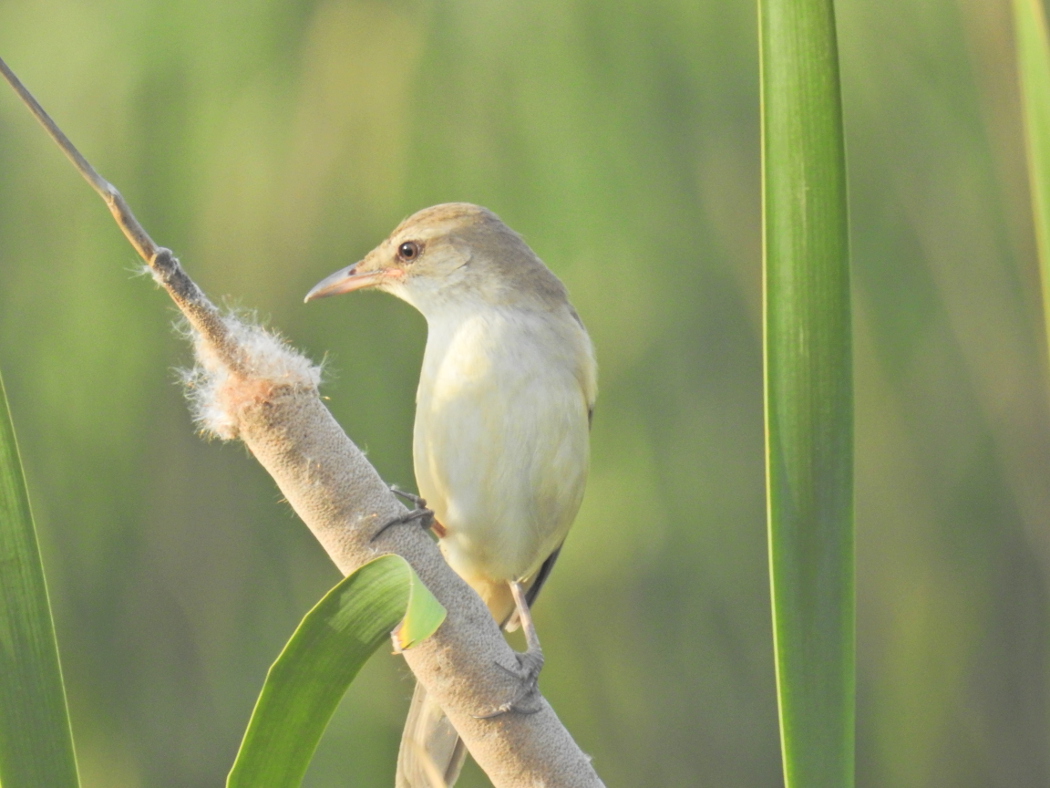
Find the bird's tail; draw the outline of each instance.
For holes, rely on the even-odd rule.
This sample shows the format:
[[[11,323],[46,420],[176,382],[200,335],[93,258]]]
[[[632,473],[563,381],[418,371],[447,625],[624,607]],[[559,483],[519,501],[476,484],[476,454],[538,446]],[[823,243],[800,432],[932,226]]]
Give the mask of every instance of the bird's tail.
[[[468,752],[439,704],[417,683],[410,706],[399,750],[396,788],[452,788],[459,776]],[[506,621],[514,609],[514,601],[507,583],[474,579],[471,584],[485,602],[496,621]]]
[[[440,706],[430,697],[424,687],[417,683],[412,699],[401,742],[397,767],[396,788],[451,788],[458,778],[468,752],[454,728]]]
[[[404,729],[398,757],[396,788],[452,788],[459,776],[467,755],[467,750],[440,705],[433,700],[422,686],[417,682]],[[514,600],[507,583],[483,583],[476,581],[471,584],[485,602],[493,616],[508,631],[513,631],[518,625]],[[550,574],[561,550],[560,544],[545,561],[528,583],[526,602],[531,607]]]

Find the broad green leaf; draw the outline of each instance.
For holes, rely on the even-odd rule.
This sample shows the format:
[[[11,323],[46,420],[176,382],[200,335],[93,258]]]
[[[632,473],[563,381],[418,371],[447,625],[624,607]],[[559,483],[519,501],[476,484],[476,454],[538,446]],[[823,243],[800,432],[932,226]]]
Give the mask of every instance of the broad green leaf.
[[[765,300],[765,368],[768,508],[775,655],[786,788],[848,788],[854,782],[855,672],[853,484],[853,416],[850,287],[845,161],[833,0],[759,0],[761,57]]]
[[[412,581],[409,587],[409,597],[404,618],[393,634],[395,645],[399,651],[408,650],[433,634],[445,619],[447,611],[412,572]]]
[[[0,378],[0,783],[7,788],[65,788],[79,783],[56,640],[41,559],[6,394]]]
[[[432,635],[444,620],[445,611],[402,557],[388,554],[369,562],[340,582],[305,617],[270,670],[227,783],[232,788],[273,788],[299,785],[324,730],[343,695],[365,662],[381,643],[388,641],[396,626],[400,648],[407,648]]]
[[[1018,66],[1027,145],[1029,178],[1035,230],[1042,282],[1044,313],[1047,337],[1050,345],[1050,44],[1048,40],[1047,22],[1041,0],[1013,0]]]

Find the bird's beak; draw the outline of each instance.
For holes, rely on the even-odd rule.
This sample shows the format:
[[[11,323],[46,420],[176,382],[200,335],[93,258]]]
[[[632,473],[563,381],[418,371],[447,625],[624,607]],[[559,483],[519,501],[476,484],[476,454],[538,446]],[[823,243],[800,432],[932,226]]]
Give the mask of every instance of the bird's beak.
[[[304,302],[308,302],[316,299],[352,291],[377,285],[388,274],[384,269],[362,273],[356,272],[360,262],[339,270],[322,280],[307,293]]]

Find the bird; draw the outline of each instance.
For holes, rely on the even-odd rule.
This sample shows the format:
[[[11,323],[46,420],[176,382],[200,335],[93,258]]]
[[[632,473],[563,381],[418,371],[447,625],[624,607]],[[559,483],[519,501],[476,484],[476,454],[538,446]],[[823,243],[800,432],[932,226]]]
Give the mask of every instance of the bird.
[[[523,240],[492,211],[471,203],[445,203],[420,210],[400,223],[387,238],[360,261],[331,274],[309,291],[305,301],[368,288],[390,293],[416,308],[427,321],[427,338],[417,392],[413,442],[413,465],[420,499],[432,515],[433,530],[446,561],[482,598],[495,620],[509,630],[520,620],[529,650],[519,657],[534,683],[543,659],[529,609],[550,573],[582,502],[589,464],[589,435],[597,392],[597,367],[593,343],[563,284]],[[400,747],[397,788],[431,788],[435,774],[452,787],[466,757],[465,747],[439,707],[417,683]],[[519,711],[510,703],[499,711]]]

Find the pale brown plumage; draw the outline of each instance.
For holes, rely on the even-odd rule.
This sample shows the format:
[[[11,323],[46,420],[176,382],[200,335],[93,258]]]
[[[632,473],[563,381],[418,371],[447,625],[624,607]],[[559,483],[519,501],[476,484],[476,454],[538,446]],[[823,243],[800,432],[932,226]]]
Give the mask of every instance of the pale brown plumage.
[[[580,505],[587,473],[589,423],[597,388],[593,347],[563,285],[519,236],[490,211],[471,204],[453,203],[426,208],[405,220],[363,260],[324,279],[307,299],[368,287],[385,290],[414,305],[428,320],[428,338],[419,384],[413,449],[418,489],[446,531],[439,544],[451,566],[483,597],[497,621],[506,621],[515,607],[509,583],[545,579]],[[418,687],[406,726],[399,763],[398,786],[431,787],[429,760],[451,786],[462,762],[462,746],[441,712]],[[539,651],[533,633],[529,649]]]

